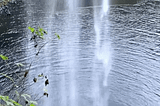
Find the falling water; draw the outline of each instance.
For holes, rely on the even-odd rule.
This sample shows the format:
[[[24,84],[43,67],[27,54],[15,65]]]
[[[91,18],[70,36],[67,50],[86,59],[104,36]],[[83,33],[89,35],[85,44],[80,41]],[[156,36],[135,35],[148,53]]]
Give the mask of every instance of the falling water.
[[[103,63],[106,70],[105,71],[105,76],[106,76],[104,81],[103,84],[105,86],[107,86],[107,80],[109,72],[111,68],[111,50],[112,52],[110,42],[109,40],[103,44],[103,46],[101,46],[101,48],[102,52],[101,50],[98,58],[101,60],[103,60]],[[103,4],[102,8],[103,8],[102,14],[105,18],[105,15],[107,18],[107,12],[109,7],[108,0],[103,0]],[[107,24],[110,24],[108,23],[110,22],[106,21]],[[108,36],[108,40],[109,39],[109,35],[105,35]],[[103,18],[104,17],[101,17],[101,21]]]
[[[68,2],[69,10],[73,12],[77,5],[77,1],[75,0],[68,0]]]
[[[108,40],[109,41],[102,44],[101,41],[103,38],[101,38],[101,33],[100,28],[102,24],[101,24],[98,22],[103,20],[103,17],[98,18],[97,15],[101,15],[100,14],[106,17],[108,16],[106,14],[108,10],[108,3],[107,1],[109,0],[103,0],[103,3],[105,3],[102,7],[102,12],[99,12],[99,10],[95,8],[94,17],[94,26],[96,34],[96,49],[97,47],[96,54],[97,58],[103,62],[104,66],[104,68],[105,66],[107,71],[105,71],[106,75],[105,73],[106,77],[107,77],[109,73],[110,67],[109,69],[110,65],[108,64],[110,64],[111,52],[110,41]],[[104,86],[107,86],[107,78],[105,78],[104,82]],[[105,35],[108,36],[109,39],[109,35]]]
[[[94,56],[93,57],[93,68],[89,68],[85,66],[81,65],[81,60],[86,61],[90,59],[89,57],[90,53],[85,55],[86,50],[90,47],[86,44],[89,42],[82,42],[80,38],[82,34],[79,31],[81,27],[78,22],[80,19],[79,15],[77,15],[76,7],[78,2],[83,2],[76,0],[77,1],[71,0],[67,1],[63,6],[68,8],[68,12],[65,11],[66,16],[64,15],[60,18],[59,18],[61,14],[58,14],[56,6],[64,1],[55,0],[54,3],[50,1],[49,5],[50,3],[55,5],[45,9],[46,13],[49,11],[51,15],[45,14],[45,23],[47,23],[46,28],[48,32],[47,38],[53,38],[54,32],[54,23],[55,25],[54,19],[60,20],[55,28],[59,29],[57,28],[62,29],[62,32],[58,30],[59,31],[55,31],[62,36],[60,40],[57,44],[48,44],[42,49],[44,50],[43,55],[49,57],[48,60],[43,61],[42,65],[46,71],[44,74],[49,75],[50,85],[46,87],[44,85],[37,88],[42,88],[44,87],[47,89],[50,96],[47,99],[43,98],[42,104],[45,106],[59,105],[60,106],[77,106],[83,102],[84,97],[89,98],[93,101],[93,106],[107,106],[107,102],[109,95],[108,90],[108,86],[107,81],[111,66],[111,46],[108,33],[102,31],[104,23],[105,25],[105,29],[108,22],[103,20],[107,17],[108,5],[107,0],[105,0],[102,2],[102,8],[97,8],[98,0],[93,1],[94,18],[94,22],[95,38],[93,37],[95,41],[95,45],[93,44],[95,51],[93,51]],[[103,68],[97,71],[97,61],[99,61],[103,64]],[[86,82],[91,80],[90,87],[86,86],[82,86],[82,84],[86,84]],[[55,75],[55,73],[59,73],[59,71],[63,73],[67,72],[67,74],[63,74]],[[93,75],[84,75],[88,71]],[[82,46],[84,45],[89,47],[85,50]],[[42,70],[42,68],[37,67],[36,70]],[[54,57],[57,52],[58,56],[56,59]],[[105,41],[102,36],[107,36]],[[62,20],[65,23],[61,23]],[[55,47],[53,45],[59,45]],[[91,91],[87,91],[88,88]],[[91,65],[87,63],[86,65]],[[90,93],[92,95],[90,98]],[[83,20],[88,21],[87,19]],[[85,92],[86,94],[81,93]],[[52,10],[51,12],[48,10]],[[63,26],[61,27],[59,28],[59,26]],[[56,49],[54,50],[50,48]],[[86,100],[87,102],[90,100]],[[85,58],[82,57],[85,56]],[[37,91],[39,90],[34,90]]]
[[[106,14],[108,10],[109,6],[108,0],[103,0],[103,7],[102,5],[103,10],[103,14]]]
[[[107,106],[108,104],[109,93],[107,86],[108,86],[107,81],[108,77],[111,67],[111,45],[109,40],[109,35],[105,33],[105,37],[106,35],[108,38],[108,40],[104,42],[101,34],[103,32],[99,29],[103,29],[100,27],[103,26],[104,23],[102,23],[100,22],[104,19],[103,18],[107,17],[107,12],[109,7],[108,0],[103,0],[102,5],[102,9],[99,10],[98,8],[94,8],[94,27],[96,35],[96,49],[95,54],[96,58],[102,62],[104,69],[104,76],[102,84],[102,88],[99,87],[98,84],[99,86],[99,81],[96,82],[98,83],[95,83],[94,88],[95,92],[94,97],[95,95],[95,102],[97,98],[99,99],[97,104],[97,102],[96,101],[95,106],[99,105],[97,106]],[[101,92],[105,93],[103,94],[105,95],[101,95]],[[96,77],[98,81],[99,80],[98,76]],[[106,23],[107,24],[108,24],[107,20]],[[105,27],[107,27],[106,25]],[[100,16],[102,17],[99,17]]]

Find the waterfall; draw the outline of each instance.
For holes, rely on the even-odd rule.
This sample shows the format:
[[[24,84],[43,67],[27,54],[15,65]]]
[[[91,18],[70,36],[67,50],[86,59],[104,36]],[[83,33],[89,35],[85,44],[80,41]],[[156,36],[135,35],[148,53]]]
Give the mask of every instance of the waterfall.
[[[62,101],[61,104],[65,106],[67,105],[67,103],[71,106],[76,106],[79,104],[82,97],[91,97],[92,100],[93,98],[93,106],[107,106],[108,104],[109,93],[108,88],[108,77],[111,67],[111,55],[112,53],[111,46],[109,38],[109,34],[104,30],[108,27],[105,26],[109,23],[106,19],[108,10],[109,9],[108,0],[93,0],[83,1],[85,0],[80,1],[76,0],[69,0],[64,3],[63,5],[68,8],[64,8],[68,10],[68,14],[67,12],[68,17],[64,18],[66,22],[65,22],[64,26],[64,31],[67,32],[68,37],[64,37],[60,40],[65,39],[63,42],[66,42],[69,37],[70,41],[66,43],[68,43],[69,44],[64,43],[60,44],[63,45],[59,48],[62,50],[57,53],[62,53],[60,57],[67,60],[68,61],[60,64],[66,67],[65,71],[69,72],[67,78],[68,82],[66,81],[65,76],[65,75],[61,77],[62,79],[61,83],[59,85],[61,89],[59,89],[61,101]],[[81,93],[81,86],[84,87],[86,86],[80,85],[82,82],[77,81],[78,78],[82,77],[81,81],[87,81],[85,80],[87,79],[84,80],[82,76],[76,74],[80,72],[78,71],[88,67],[81,68],[83,67],[79,66],[81,63],[76,58],[80,56],[80,59],[85,59],[81,57],[85,55],[83,54],[79,54],[79,50],[84,49],[79,47],[80,46],[79,42],[76,46],[77,39],[78,40],[81,35],[76,32],[75,31],[79,30],[80,26],[78,22],[74,22],[74,19],[78,20],[80,18],[77,14],[76,8],[78,8],[78,6],[86,7],[87,5],[87,8],[89,4],[89,6],[93,6],[94,14],[94,22],[95,38],[93,38],[95,41],[95,45],[92,46],[96,46],[95,47],[95,51],[93,51],[95,62],[93,62],[93,65],[97,66],[97,59],[102,65],[103,66],[102,70],[100,65],[98,68],[100,67],[100,72],[97,72],[96,67],[86,70],[91,72],[93,75],[86,78],[91,80],[91,86],[93,83],[93,87],[90,87],[91,91],[89,91],[84,94]],[[61,1],[55,0],[55,3],[52,11],[57,11],[58,5],[59,4],[63,3],[63,0]],[[49,25],[49,29],[52,30],[52,24],[53,17],[49,17],[48,20]],[[102,36],[107,36],[105,41]],[[77,49],[78,48],[77,54],[75,50]],[[52,32],[48,34],[52,35]],[[86,94],[92,94],[92,96]],[[98,6],[101,5],[101,8]],[[71,35],[73,36],[68,36]]]
[[[101,38],[101,32],[100,28],[102,24],[104,24],[103,22],[101,25],[101,21],[104,19],[102,18],[107,17],[107,13],[109,5],[108,4],[108,0],[103,0],[102,9],[103,10],[100,10],[96,8],[94,8],[94,25],[96,36],[96,55],[99,60],[101,60],[106,68],[107,72],[105,72],[106,74],[106,76],[108,76],[110,67],[111,66],[107,64],[110,64],[111,52],[110,41],[108,40],[109,41],[102,43],[104,44],[101,44],[101,40],[103,40],[103,38]],[[105,78],[105,80],[104,83],[105,81],[104,85],[107,86],[107,82]],[[99,17],[97,16],[101,16],[100,15],[104,17]],[[109,38],[109,35],[105,35],[108,36]],[[108,23],[108,21],[105,22]]]
[[[107,13],[109,6],[108,0],[103,0],[103,6],[102,4],[103,12],[106,14]]]
[[[68,0],[69,11],[74,11],[74,10],[77,6],[77,1],[75,0]]]
[[[108,77],[111,67],[111,53],[112,55],[111,45],[109,40],[105,41],[102,40],[104,39],[101,34],[102,33],[101,28],[104,24],[104,21],[106,24],[110,24],[108,23],[110,22],[106,21],[107,14],[109,7],[109,5],[108,0],[103,0],[102,3],[102,8],[100,9],[95,7],[94,10],[94,27],[96,35],[96,48],[95,55],[98,60],[102,62],[104,68],[104,72],[103,72],[104,74],[103,81],[101,85],[102,85],[102,87],[101,89],[98,85],[100,81],[96,82],[98,83],[94,85],[94,89],[96,93],[94,94],[93,94],[95,98],[95,102],[96,100],[95,105],[95,106],[99,105],[100,106],[107,106],[108,104],[109,92],[107,86],[108,88]],[[105,33],[105,37],[106,35],[108,40],[109,38],[109,34],[107,33]],[[98,75],[96,78],[98,78],[95,80],[99,80],[99,79]],[[103,95],[101,94],[103,91]],[[105,17],[105,22],[104,20]],[[100,16],[102,17],[99,17]],[[98,101],[97,100],[98,98]]]

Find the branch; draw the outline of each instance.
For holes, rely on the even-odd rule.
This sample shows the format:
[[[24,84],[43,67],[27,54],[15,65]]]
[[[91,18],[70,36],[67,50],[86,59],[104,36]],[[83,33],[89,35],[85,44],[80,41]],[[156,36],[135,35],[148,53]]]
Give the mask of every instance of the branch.
[[[1,73],[0,74],[6,77],[7,78],[9,78],[14,84],[14,80],[10,77],[5,74]]]
[[[40,50],[49,42],[46,43],[40,47],[40,48],[36,54],[37,56],[40,52]]]

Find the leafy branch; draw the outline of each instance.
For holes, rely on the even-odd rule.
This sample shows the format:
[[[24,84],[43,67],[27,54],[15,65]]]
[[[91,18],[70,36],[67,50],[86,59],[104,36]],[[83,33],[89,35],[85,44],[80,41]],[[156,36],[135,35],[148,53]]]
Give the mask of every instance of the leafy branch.
[[[8,57],[4,56],[5,55],[0,54],[1,59],[5,61],[6,60],[8,60]],[[6,77],[7,78],[9,78],[14,84],[14,80],[10,77],[5,74],[1,73],[0,74],[1,75],[2,75]]]
[[[32,39],[36,39],[38,37],[42,39],[44,39],[44,34],[48,34],[47,33],[43,28],[38,27],[38,29],[33,28],[29,26],[28,29],[31,31],[33,35],[31,39],[32,41]]]
[[[8,96],[4,96],[0,95],[0,99],[4,101],[5,102],[7,106],[23,106],[21,105],[15,101],[11,99],[10,100]]]
[[[38,42],[36,42],[37,38],[44,39],[44,35],[47,34],[47,30],[46,32],[43,28],[38,27],[37,29],[30,27],[27,28],[31,31],[32,35],[33,34],[31,38],[32,41],[33,39],[36,43]],[[31,96],[27,94],[24,94],[20,95],[16,90],[16,93],[18,100],[21,99],[22,96],[26,102],[25,101],[26,105],[27,106],[36,106],[37,104],[37,102],[36,101],[32,101],[30,100]],[[7,106],[22,106],[22,105],[15,101],[9,98],[9,96],[4,96],[0,95],[0,100],[4,101],[5,102]],[[8,66],[8,68],[12,69],[12,67],[9,67],[11,66],[7,63],[8,57],[1,54],[0,53],[0,57]],[[0,75],[4,76],[9,79],[14,83],[14,86],[17,86],[14,81],[13,78],[10,77],[3,73],[0,73]],[[49,81],[46,76],[44,77],[42,73],[41,75],[38,75],[38,77],[43,77],[46,79],[45,81],[45,85],[46,87],[49,83]],[[29,66],[29,70],[26,70],[24,76],[25,78],[30,70],[31,65],[32,66],[33,61],[32,61]],[[49,43],[49,41],[47,42],[41,46],[36,54],[37,55],[38,55],[43,47],[48,43]],[[20,69],[24,66],[22,63],[15,63]],[[47,96],[48,98],[48,94],[46,90],[45,89],[43,96]],[[56,32],[55,34],[58,39],[60,39],[60,37]],[[37,78],[34,78],[33,81],[36,82],[37,82]],[[39,46],[37,45],[33,46],[35,47]],[[15,73],[18,77],[19,79],[20,77]],[[1,106],[1,103],[0,105]]]

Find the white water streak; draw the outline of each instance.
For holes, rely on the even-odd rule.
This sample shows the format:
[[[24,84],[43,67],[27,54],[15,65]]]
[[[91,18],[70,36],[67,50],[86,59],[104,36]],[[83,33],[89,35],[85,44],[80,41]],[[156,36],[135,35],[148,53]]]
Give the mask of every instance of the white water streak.
[[[103,0],[103,12],[106,14],[108,10],[109,6],[108,0]]]
[[[108,0],[103,0],[102,10],[98,10],[98,8],[94,8],[94,27],[96,35],[96,49],[95,53],[96,59],[100,60],[103,64],[104,70],[104,76],[102,84],[100,84],[98,83],[102,80],[101,79],[98,75],[95,75],[94,79],[96,80],[94,84],[93,94],[94,100],[94,106],[108,106],[108,104],[109,92],[107,87],[108,85],[108,76],[111,69],[111,53],[112,55],[111,45],[109,40],[102,43],[102,42],[104,38],[102,38],[101,32],[103,32],[99,29],[103,29],[101,27],[103,23],[102,24],[103,19],[107,14],[108,9],[109,5],[108,4]],[[107,34],[109,33],[105,33],[105,37],[106,35],[108,38],[106,39],[109,39],[109,35]],[[97,17],[100,16],[102,17]]]
[[[74,11],[76,9],[77,5],[77,4],[76,0],[68,0],[69,11]]]

